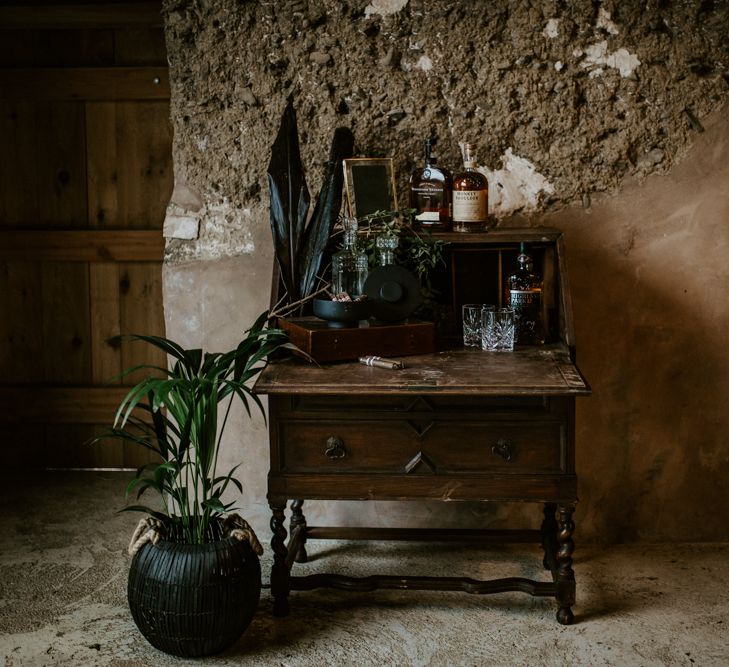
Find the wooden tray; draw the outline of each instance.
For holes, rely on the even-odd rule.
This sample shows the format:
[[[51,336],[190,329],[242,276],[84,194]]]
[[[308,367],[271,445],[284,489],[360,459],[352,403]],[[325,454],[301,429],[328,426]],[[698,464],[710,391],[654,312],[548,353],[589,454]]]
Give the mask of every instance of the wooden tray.
[[[353,360],[366,355],[375,355],[385,357],[395,357],[431,353],[435,351],[435,328],[433,323],[416,320],[411,320],[397,324],[372,324],[368,326],[336,329],[328,327],[326,322],[315,317],[285,318],[278,319],[278,326],[288,332],[291,341],[307,353],[318,362]]]

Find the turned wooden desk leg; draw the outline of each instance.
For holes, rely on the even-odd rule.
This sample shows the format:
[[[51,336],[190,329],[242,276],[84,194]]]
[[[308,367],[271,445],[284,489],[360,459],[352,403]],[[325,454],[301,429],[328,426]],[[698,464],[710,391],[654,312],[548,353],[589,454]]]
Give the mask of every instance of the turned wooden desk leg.
[[[271,592],[274,598],[273,615],[277,617],[287,616],[289,612],[288,596],[289,592],[289,570],[287,564],[287,548],[285,544],[287,533],[284,523],[286,506],[285,502],[281,505],[270,504],[272,515],[270,525],[272,532],[271,546],[274,556],[274,560],[271,573]]]
[[[292,501],[291,508],[292,513],[290,521],[291,533],[293,534],[294,530],[300,528],[300,538],[294,559],[298,563],[306,563],[308,558],[305,546],[306,544],[306,520],[302,510],[304,499],[297,499]]]
[[[542,545],[544,552],[543,565],[546,570],[553,571],[556,569],[555,556],[557,551],[556,546],[557,524],[555,516],[557,505],[554,503],[545,503],[544,508],[544,519],[541,526],[541,533]]]
[[[572,537],[575,527],[572,517],[575,508],[571,505],[558,505],[558,525],[557,540],[558,548],[556,558],[557,569],[556,574],[556,597],[559,607],[556,617],[560,624],[567,625],[574,623],[574,616],[570,607],[575,604],[575,578],[572,566],[572,555],[574,551],[574,544]]]

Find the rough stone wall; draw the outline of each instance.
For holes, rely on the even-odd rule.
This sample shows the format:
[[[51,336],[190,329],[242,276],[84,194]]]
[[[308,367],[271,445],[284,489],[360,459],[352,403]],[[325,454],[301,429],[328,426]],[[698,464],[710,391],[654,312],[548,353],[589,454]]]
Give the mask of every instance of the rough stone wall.
[[[481,163],[492,173],[492,211],[505,216],[520,208],[549,210],[581,197],[588,205],[590,193],[616,188],[626,174],[644,175],[669,169],[701,127],[701,118],[721,104],[729,92],[729,2],[554,2],[470,2],[402,0],[235,2],[231,0],[168,0],[164,7],[173,92],[172,101],[178,181],[188,184],[204,201],[194,217],[202,221],[201,242],[173,243],[170,258],[252,252],[248,226],[261,223],[266,201],[265,167],[286,96],[293,93],[297,108],[309,184],[315,192],[334,127],[344,124],[352,127],[359,155],[395,157],[402,195],[407,174],[420,159],[421,139],[435,130],[443,164],[460,164],[458,141],[476,142]]]
[[[726,309],[704,292],[709,278],[690,278],[708,249],[726,244],[715,218],[726,214],[721,167],[729,157],[725,103],[729,100],[729,2],[453,2],[412,0],[235,2],[231,0],[166,1],[164,9],[172,91],[176,184],[166,226],[165,308],[169,334],[187,343],[218,349],[229,347],[267,302],[271,251],[265,171],[286,96],[294,94],[309,188],[315,196],[334,127],[351,126],[359,155],[394,157],[402,196],[408,171],[420,161],[421,139],[435,130],[442,164],[456,166],[460,161],[458,141],[473,141],[490,180],[491,207],[504,224],[550,224],[566,230],[570,263],[577,266],[575,303],[580,361],[597,393],[577,408],[580,442],[600,442],[600,456],[582,449],[580,494],[588,511],[580,535],[613,539],[728,539],[718,522],[686,524],[698,515],[701,501],[692,497],[680,463],[718,490],[729,463],[721,448],[720,430],[729,427],[727,419],[707,416],[692,398],[715,390],[689,367],[691,358],[707,365],[687,326],[674,344],[648,289],[632,308],[621,310],[632,289],[660,283],[666,267],[689,282],[670,299],[670,316],[726,321]],[[246,502],[265,527],[266,441],[260,424],[251,430],[242,417],[234,421],[226,461],[238,462],[244,442]],[[679,396],[672,393],[670,376],[654,375],[663,355],[684,355],[687,344],[692,350],[674,373],[684,373]],[[399,523],[395,508],[373,504],[366,511],[372,523]],[[607,363],[601,339],[606,323],[622,355],[620,363]],[[668,446],[660,418],[690,409]],[[455,507],[403,510],[423,520],[460,514]],[[683,188],[672,174],[691,175],[707,161],[717,170]],[[646,504],[634,527],[615,494]],[[650,215],[649,238],[638,220],[645,197],[661,215]],[[639,354],[653,330],[663,337],[651,356]],[[650,504],[659,501],[668,507],[659,526],[652,523]],[[647,412],[638,403],[649,389],[657,393]],[[481,524],[496,517],[475,509],[469,516]],[[693,437],[704,443],[701,456],[684,442]],[[602,472],[619,459],[620,479]],[[677,205],[678,212],[655,206],[663,197]],[[337,506],[336,519],[351,520],[351,510]],[[717,261],[707,264],[716,275],[728,277]],[[681,482],[680,497],[672,497],[672,486]],[[628,189],[630,206],[619,206]],[[681,208],[675,192],[687,200]]]

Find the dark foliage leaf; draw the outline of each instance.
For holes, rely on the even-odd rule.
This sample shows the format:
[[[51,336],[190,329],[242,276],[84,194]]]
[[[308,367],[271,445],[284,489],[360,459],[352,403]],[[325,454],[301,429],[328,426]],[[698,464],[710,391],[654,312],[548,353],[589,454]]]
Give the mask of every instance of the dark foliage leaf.
[[[167,437],[167,421],[159,410],[151,411],[154,429],[158,444],[159,450],[163,459],[167,459],[170,448]],[[153,403],[154,398],[151,392],[149,393],[148,398],[150,405]]]
[[[185,359],[191,375],[197,374],[200,368],[202,362],[203,356],[203,349],[191,349],[189,350],[185,350]]]
[[[275,253],[281,270],[281,276],[288,293],[289,301],[299,300],[298,258],[310,199],[301,162],[296,116],[291,96],[283,114],[278,134],[272,147],[272,157],[267,169],[270,199],[270,216]]]
[[[218,514],[224,512],[226,508],[218,497],[210,497],[201,503],[204,508],[210,510],[214,513]]]
[[[139,445],[159,455],[162,455],[158,446],[151,438],[143,436],[138,436],[126,429],[111,429],[106,431],[103,437],[113,438]]]
[[[225,491],[229,483],[231,483],[237,488],[239,493],[243,493],[243,487],[239,480],[233,477],[233,475],[239,466],[235,466],[226,476],[220,476],[214,479],[213,483],[216,488],[215,495],[220,498]]]
[[[217,361],[226,355],[219,353],[207,353],[207,351],[204,355],[204,361],[200,371],[202,375],[205,375],[213,369],[215,368]]]
[[[169,373],[168,369],[158,366],[150,364],[140,364],[127,368],[116,376],[111,379],[107,384],[112,384],[121,379],[133,373],[140,371],[157,371],[162,375],[166,375]],[[129,337],[133,340],[135,340],[140,337]]]
[[[180,346],[174,342],[166,338],[157,336],[145,335],[135,335],[131,338],[134,340],[141,340],[151,344],[177,359],[181,360],[185,360],[185,350]]]
[[[152,488],[157,492],[161,494],[164,492],[164,488],[152,480],[146,479],[139,485],[137,495],[137,500],[140,499],[143,494],[148,488]]]
[[[349,128],[339,127],[335,131],[330,150],[329,158],[326,163],[323,183],[310,221],[305,231],[300,266],[300,296],[303,298],[309,295],[314,289],[316,277],[319,270],[323,253],[328,243],[333,226],[341,207],[343,183],[343,174],[342,161],[353,155],[354,137]]]
[[[117,410],[115,424],[105,435],[139,445],[161,455],[162,462],[147,464],[137,469],[136,476],[127,486],[127,496],[134,494],[138,499],[150,490],[171,502],[164,501],[165,511],[161,512],[142,505],[131,505],[122,511],[143,511],[163,521],[167,527],[178,526],[180,538],[190,543],[200,543],[205,540],[212,517],[230,509],[234,503],[223,504],[221,498],[226,489],[233,487],[240,492],[243,488],[234,475],[235,467],[220,477],[215,475],[215,468],[221,436],[227,420],[227,410],[222,423],[218,423],[218,406],[224,398],[239,399],[250,416],[252,402],[264,414],[264,407],[259,397],[253,393],[249,383],[265,365],[267,355],[283,347],[291,347],[287,334],[279,329],[267,328],[268,313],[263,312],[235,349],[224,353],[205,354],[200,350],[187,350],[166,339],[155,337],[137,337],[163,349],[176,359],[164,377],[147,377],[130,389]],[[132,413],[138,409],[144,412],[143,419]],[[179,517],[165,514],[172,509],[179,513]]]
[[[260,314],[250,329],[247,330],[247,333],[252,334],[256,334],[263,330],[266,322],[268,318],[268,311],[264,311],[264,312]],[[280,331],[279,329],[275,331]]]

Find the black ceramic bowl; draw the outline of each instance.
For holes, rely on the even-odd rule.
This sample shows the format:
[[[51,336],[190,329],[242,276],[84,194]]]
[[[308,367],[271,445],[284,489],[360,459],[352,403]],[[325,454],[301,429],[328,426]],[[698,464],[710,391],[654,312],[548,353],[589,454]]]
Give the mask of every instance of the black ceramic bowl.
[[[371,304],[368,300],[357,302],[342,302],[332,301],[328,299],[314,299],[313,304],[313,312],[319,318],[327,321],[329,327],[336,328],[356,327],[359,321],[367,319],[371,313]]]

